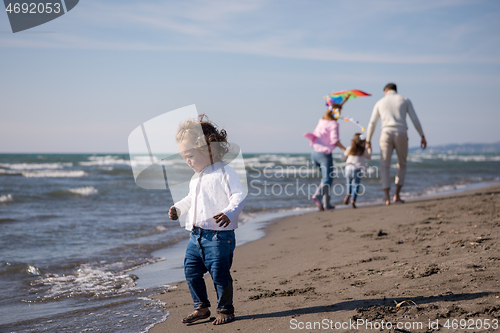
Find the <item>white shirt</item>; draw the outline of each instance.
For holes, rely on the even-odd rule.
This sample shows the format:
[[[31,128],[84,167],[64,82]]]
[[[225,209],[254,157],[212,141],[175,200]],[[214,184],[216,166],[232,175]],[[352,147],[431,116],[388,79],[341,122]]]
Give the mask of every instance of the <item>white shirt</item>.
[[[409,115],[416,129],[420,136],[424,136],[423,130],[410,100],[407,98],[398,94],[393,90],[389,90],[384,97],[377,102],[374,107],[367,131],[367,141],[371,141],[371,139],[378,121],[381,117],[382,131],[402,131],[406,133],[407,130],[406,115]]]
[[[189,194],[184,198],[173,205],[180,210],[181,215],[187,214],[185,229],[192,230],[193,226],[211,230],[235,230],[238,226],[238,217],[242,210],[245,202],[245,195],[240,181],[236,172],[229,166],[221,162],[217,162],[204,168],[201,172],[194,175],[191,180],[189,186]],[[231,223],[225,228],[218,225],[213,217],[218,213],[223,213],[230,219]]]
[[[345,169],[350,168],[357,169],[366,168],[366,160],[370,160],[371,158],[371,149],[367,148],[364,151],[363,155],[349,155],[350,149],[351,151],[351,146],[349,146],[344,152],[344,157],[346,160],[346,164]]]

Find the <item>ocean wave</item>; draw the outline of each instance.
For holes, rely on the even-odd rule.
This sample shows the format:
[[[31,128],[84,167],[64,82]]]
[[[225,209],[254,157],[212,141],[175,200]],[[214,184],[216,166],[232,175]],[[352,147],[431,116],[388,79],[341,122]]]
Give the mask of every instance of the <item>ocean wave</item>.
[[[422,163],[424,160],[421,156],[409,155],[407,160],[411,162],[418,163]]]
[[[6,194],[8,195],[0,195],[0,203],[2,203],[13,202],[13,198],[11,194]]]
[[[92,186],[86,186],[88,187],[73,188],[66,190],[74,194],[85,196],[97,195],[98,194],[98,190]]]
[[[66,167],[72,167],[74,163],[0,163],[0,167],[7,168],[11,170],[23,171],[28,170],[51,169],[62,169]]]
[[[120,165],[130,165],[130,161],[123,159],[122,159],[117,156],[108,155],[106,156],[92,156],[88,157],[88,161],[85,161],[79,162],[79,165],[86,166],[99,166]]]
[[[41,288],[48,288],[46,293],[43,296],[44,299],[57,299],[63,297],[72,297],[84,295],[91,295],[93,296],[124,293],[130,291],[135,287],[136,283],[133,277],[122,272],[113,272],[102,269],[91,267],[88,265],[84,265],[74,272],[62,275],[54,274],[47,274],[32,282],[32,286],[36,289]]]
[[[0,169],[0,174],[7,175],[21,175],[22,173],[22,171],[13,170],[5,169]]]
[[[309,175],[313,175],[315,177],[321,177],[321,173],[319,168],[305,168],[301,167],[297,168],[293,166],[289,166],[285,167],[278,166],[275,168],[267,168],[263,170],[263,175],[273,175],[278,178],[281,178],[291,176],[301,178],[308,178]]]
[[[434,160],[451,161],[474,162],[491,162],[500,161],[500,155],[483,155],[485,154],[477,155],[470,155],[448,154],[427,154],[423,153],[421,154],[411,154],[408,156],[408,160],[414,162],[423,162],[423,160]]]
[[[39,268],[33,265],[23,263],[15,264],[10,263],[6,263],[0,270],[0,275],[8,275],[37,276],[41,275]]]
[[[284,165],[298,164],[299,165],[307,164],[310,160],[309,157],[303,156],[290,156],[285,155],[285,156],[278,154],[265,154],[252,157],[244,157],[245,163],[249,163],[256,162],[254,163],[271,162],[277,162]]]
[[[59,171],[48,170],[42,170],[44,171],[22,172],[22,176],[29,178],[53,178],[74,177],[82,177],[87,175],[87,173],[82,170]]]
[[[255,168],[268,168],[273,167],[277,164],[273,162],[266,162],[252,161],[248,163],[247,164],[247,165],[250,169]]]
[[[449,160],[454,161],[456,160],[466,162],[485,162],[496,161],[500,161],[500,156],[475,155],[451,155],[441,154],[437,156],[443,160],[447,161]]]
[[[426,196],[431,196],[449,192],[458,191],[466,189],[468,185],[466,184],[452,184],[450,185],[434,186],[426,188],[420,191],[414,192],[403,192],[400,194],[406,198],[414,198]]]

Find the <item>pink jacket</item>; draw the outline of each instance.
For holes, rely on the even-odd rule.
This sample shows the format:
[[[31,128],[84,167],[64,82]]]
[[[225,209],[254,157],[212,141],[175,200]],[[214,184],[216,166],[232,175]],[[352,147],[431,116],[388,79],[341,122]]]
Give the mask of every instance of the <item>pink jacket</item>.
[[[337,121],[331,120],[320,119],[318,124],[315,129],[313,133],[308,132],[303,135],[310,140],[314,151],[323,153],[330,154],[335,147],[339,139],[339,126]]]

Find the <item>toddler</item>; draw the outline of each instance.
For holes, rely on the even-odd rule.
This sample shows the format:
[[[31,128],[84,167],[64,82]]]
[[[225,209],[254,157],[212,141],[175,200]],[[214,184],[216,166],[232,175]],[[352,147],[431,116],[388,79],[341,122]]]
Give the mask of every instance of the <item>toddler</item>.
[[[352,194],[351,206],[356,209],[356,201],[358,193],[360,181],[360,174],[366,170],[366,160],[371,160],[371,148],[366,146],[366,141],[364,137],[361,133],[356,133],[353,138],[350,145],[344,152],[344,158],[346,158],[345,175],[347,182],[348,193],[343,202],[347,205]]]
[[[182,323],[190,323],[210,317],[210,304],[203,275],[208,271],[213,279],[218,301],[217,315],[212,324],[217,325],[228,323],[234,320],[233,293],[232,277],[230,273],[235,245],[235,235],[234,231],[238,226],[238,217],[243,208],[245,200],[245,195],[237,174],[232,168],[223,162],[223,157],[229,152],[229,145],[226,131],[219,129],[202,114],[198,120],[190,119],[180,125],[176,135],[176,140],[182,157],[195,173],[189,184],[189,194],[169,208],[169,217],[173,220],[177,220],[179,216],[187,214],[186,229],[191,231],[184,261],[184,272],[194,304],[195,311],[183,319]]]

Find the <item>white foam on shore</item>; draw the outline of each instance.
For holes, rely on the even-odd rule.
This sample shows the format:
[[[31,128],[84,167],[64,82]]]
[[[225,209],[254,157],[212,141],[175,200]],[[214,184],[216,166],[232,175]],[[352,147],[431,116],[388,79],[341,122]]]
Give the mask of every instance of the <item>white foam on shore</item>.
[[[139,297],[140,300],[146,301],[148,306],[151,304],[156,307],[159,308],[165,308],[167,304],[166,303],[156,299],[154,299],[143,297]],[[167,318],[170,314],[170,312],[166,311],[160,320],[148,326],[143,330],[139,333],[146,333],[156,325],[161,323],[167,320]],[[176,289],[174,288],[168,288],[171,289]]]
[[[73,297],[81,295],[110,295],[124,293],[130,291],[135,287],[135,283],[130,275],[122,273],[115,273],[101,269],[95,268],[88,265],[83,265],[78,270],[72,273],[63,275],[53,274],[47,274],[39,279],[33,281],[32,287],[48,287],[49,289],[42,297],[45,299],[55,299],[63,297]]]
[[[22,176],[29,178],[54,178],[75,177],[82,177],[88,175],[82,170],[58,171],[46,170],[42,170],[44,171],[22,172]]]
[[[98,190],[92,186],[86,186],[88,187],[72,188],[67,190],[70,192],[79,195],[84,196],[98,195]]]

